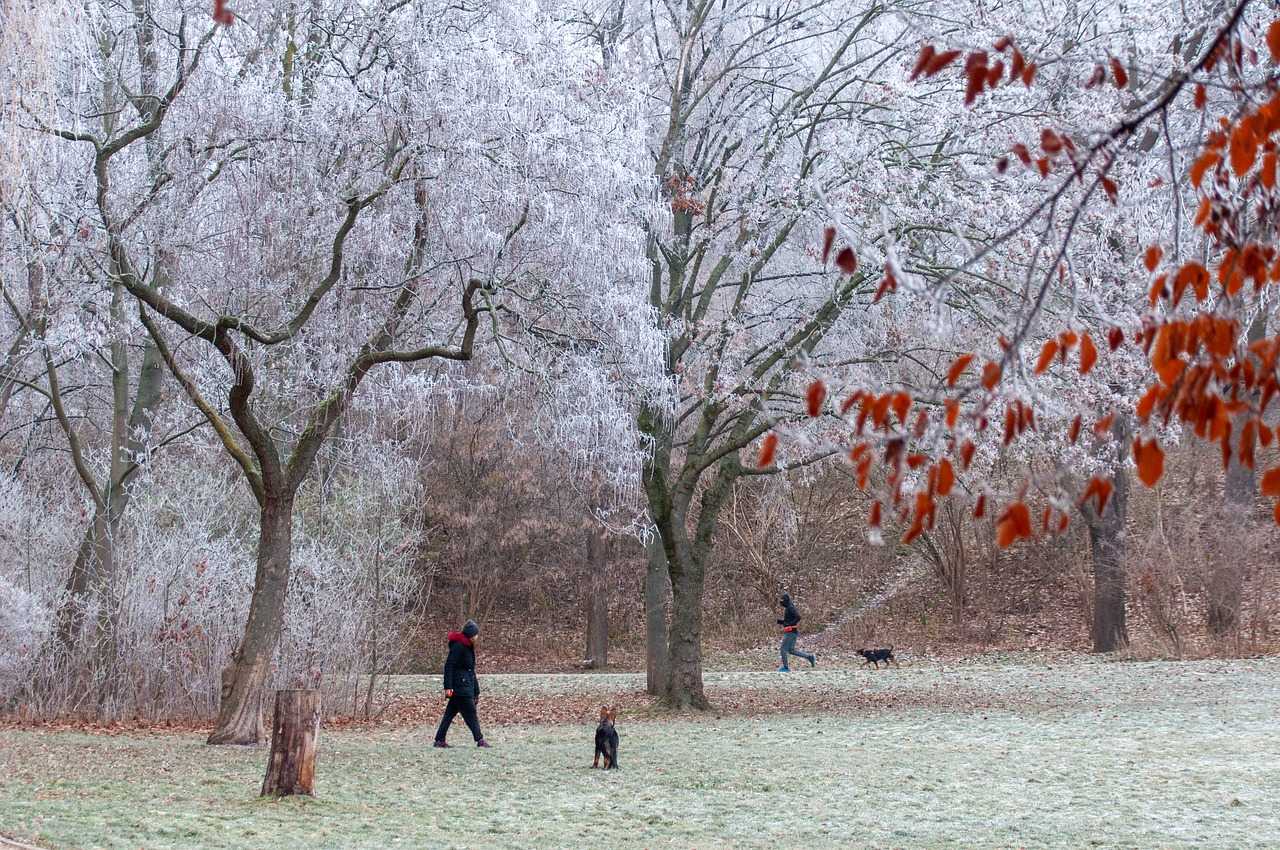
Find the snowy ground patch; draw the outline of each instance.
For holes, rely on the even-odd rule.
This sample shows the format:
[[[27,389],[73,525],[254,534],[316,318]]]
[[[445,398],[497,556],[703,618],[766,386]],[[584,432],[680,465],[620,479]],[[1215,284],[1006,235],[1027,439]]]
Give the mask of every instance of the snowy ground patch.
[[[1280,662],[1240,662],[1032,665],[861,671],[709,675],[710,693],[761,689],[781,703],[808,690],[901,693],[902,703],[853,713],[628,719],[620,716],[620,772],[592,771],[590,722],[492,727],[495,749],[430,749],[430,727],[322,732],[317,800],[259,801],[265,749],[209,748],[193,735],[109,736],[0,730],[0,833],[55,848],[466,847],[952,847],[1280,847],[1280,721]],[[489,677],[487,694],[624,692],[636,683],[613,676]],[[466,744],[461,728],[451,740]]]

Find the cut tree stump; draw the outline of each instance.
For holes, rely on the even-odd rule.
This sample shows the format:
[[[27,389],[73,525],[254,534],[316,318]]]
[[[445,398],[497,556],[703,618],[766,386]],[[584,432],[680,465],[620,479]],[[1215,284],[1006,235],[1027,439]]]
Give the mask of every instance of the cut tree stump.
[[[314,795],[315,758],[321,711],[321,695],[319,690],[277,690],[274,713],[270,754],[261,794],[265,796]]]

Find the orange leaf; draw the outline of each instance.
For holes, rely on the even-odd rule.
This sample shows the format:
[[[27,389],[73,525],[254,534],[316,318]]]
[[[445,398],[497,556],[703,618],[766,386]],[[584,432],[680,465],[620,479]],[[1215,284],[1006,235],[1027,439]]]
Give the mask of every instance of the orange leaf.
[[[1080,500],[1081,505],[1092,497],[1096,497],[1098,515],[1104,514],[1107,503],[1113,491],[1114,487],[1112,482],[1099,476],[1094,476],[1088,484]]]
[[[1204,174],[1211,168],[1215,167],[1221,160],[1220,154],[1214,151],[1207,151],[1195,160],[1190,170],[1190,178],[1194,186],[1199,187],[1202,181]]]
[[[1003,513],[997,523],[997,542],[1000,548],[1006,548],[1014,542],[1020,539],[1029,539],[1032,535],[1031,523],[1029,510],[1023,502],[1019,501],[1010,505]]]
[[[969,440],[965,440],[961,447],[960,457],[962,469],[967,470],[970,465],[976,448],[973,442]]]
[[[1197,109],[1204,109],[1207,103],[1207,93],[1204,84],[1197,84],[1195,88],[1194,97],[1194,104]]]
[[[1266,472],[1261,480],[1260,491],[1263,496],[1274,497],[1280,497],[1280,467],[1274,467]]]
[[[985,494],[979,494],[975,504],[973,515],[974,519],[979,519],[983,517],[985,513],[986,498]]]
[[[882,510],[880,501],[877,501],[872,504],[869,517],[869,525],[873,527],[879,527],[881,524],[881,516]]]
[[[1155,404],[1159,401],[1161,394],[1161,386],[1153,383],[1142,397],[1136,407],[1136,414],[1138,418],[1144,422],[1148,420],[1154,409]]]
[[[1059,347],[1058,341],[1052,338],[1045,342],[1043,346],[1033,373],[1038,375],[1044,373],[1050,366],[1055,355],[1057,354]]]
[[[1079,370],[1081,374],[1086,374],[1092,369],[1096,362],[1098,355],[1097,350],[1089,334],[1086,332],[1082,335],[1080,347],[1080,357]]]
[[[958,400],[954,399],[949,399],[945,402],[946,412],[945,424],[948,429],[954,429],[957,422],[960,411],[960,404]]]
[[[998,362],[990,361],[985,364],[983,371],[982,380],[983,387],[989,391],[993,389],[999,382],[1002,376],[1002,368]]]
[[[823,403],[826,397],[827,391],[824,382],[820,379],[812,382],[807,389],[807,412],[810,417],[817,417],[821,412]]]
[[[974,358],[973,354],[970,353],[966,354],[962,354],[953,361],[947,374],[947,386],[955,386],[964,371]]]
[[[1033,83],[1036,73],[1037,66],[1034,62],[1026,65],[1021,74],[1021,79],[1025,86],[1029,88]]]
[[[1158,245],[1151,245],[1146,250],[1144,256],[1144,264],[1149,272],[1154,272],[1163,254],[1163,249]]]
[[[1258,142],[1253,130],[1252,124],[1246,119],[1242,119],[1236,126],[1231,135],[1229,146],[1229,153],[1231,168],[1239,176],[1244,175],[1252,166],[1256,159]]]
[[[778,434],[770,432],[764,439],[760,449],[757,464],[758,468],[767,468],[773,464],[778,443]]]
[[[955,482],[955,475],[953,467],[951,463],[948,459],[944,458],[939,461],[938,470],[937,491],[940,496],[946,496],[950,494]]]
[[[1154,487],[1164,474],[1164,453],[1155,439],[1144,441],[1140,438],[1135,438],[1133,445],[1134,456],[1137,466],[1139,479],[1149,488]],[[1280,488],[1280,475],[1276,483]]]
[[[1110,431],[1115,419],[1115,413],[1111,412],[1095,422],[1093,429],[1096,434],[1101,437],[1106,436]]]
[[[893,395],[892,402],[893,409],[901,424],[905,427],[912,400],[910,395],[904,392],[900,392]]]
[[[1255,447],[1257,438],[1256,423],[1251,419],[1243,425],[1239,442],[1239,456],[1241,464],[1250,469],[1255,468]]]
[[[1068,439],[1071,444],[1076,444],[1082,425],[1082,416],[1078,413],[1072,421],[1068,430]]]
[[[1271,57],[1273,62],[1280,62],[1280,20],[1272,22],[1269,26],[1267,31],[1266,40]]]
[[[1124,342],[1124,333],[1122,329],[1118,327],[1112,327],[1108,332],[1108,343],[1110,351],[1114,351]]]

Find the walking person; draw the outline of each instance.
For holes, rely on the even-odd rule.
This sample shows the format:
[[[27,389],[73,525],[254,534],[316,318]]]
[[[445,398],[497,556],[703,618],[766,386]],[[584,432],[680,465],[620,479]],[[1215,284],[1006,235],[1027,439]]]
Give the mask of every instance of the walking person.
[[[474,737],[477,747],[486,748],[490,746],[484,739],[479,724],[476,707],[480,692],[475,670],[475,653],[474,642],[479,630],[478,624],[468,619],[460,632],[449,632],[448,637],[449,652],[444,666],[443,677],[444,693],[448,700],[442,720],[435,736],[434,747],[447,749],[446,737],[451,724],[456,715],[460,714]]]
[[[785,593],[781,597],[780,604],[783,609],[783,617],[777,620],[778,624],[782,626],[784,634],[780,649],[782,663],[779,672],[790,672],[788,660],[790,655],[806,659],[812,667],[816,665],[816,655],[796,649],[798,637],[798,624],[801,618],[789,594]]]

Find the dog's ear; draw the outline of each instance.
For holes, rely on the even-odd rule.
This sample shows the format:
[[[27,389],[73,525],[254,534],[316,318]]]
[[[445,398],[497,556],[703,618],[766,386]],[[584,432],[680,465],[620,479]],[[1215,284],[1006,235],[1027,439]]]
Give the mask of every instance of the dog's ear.
[[[602,721],[608,719],[609,714],[609,710],[607,706],[602,705],[600,711],[600,718]]]

